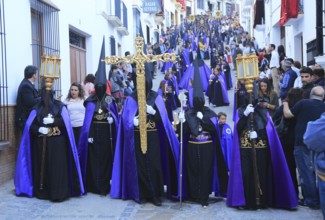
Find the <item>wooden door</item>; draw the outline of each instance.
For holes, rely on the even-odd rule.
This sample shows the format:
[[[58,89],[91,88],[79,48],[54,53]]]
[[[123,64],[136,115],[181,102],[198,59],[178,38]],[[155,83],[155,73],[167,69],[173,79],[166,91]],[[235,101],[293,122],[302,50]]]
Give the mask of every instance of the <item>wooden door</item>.
[[[71,83],[75,82],[79,82],[79,83],[83,82],[84,79],[86,75],[86,50],[84,49],[70,44],[70,69]]]

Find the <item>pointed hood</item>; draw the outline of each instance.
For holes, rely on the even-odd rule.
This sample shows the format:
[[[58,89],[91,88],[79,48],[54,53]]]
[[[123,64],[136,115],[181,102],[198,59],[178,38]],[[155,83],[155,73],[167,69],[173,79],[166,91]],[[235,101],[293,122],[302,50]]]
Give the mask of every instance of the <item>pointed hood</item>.
[[[199,60],[204,58],[201,57],[200,49],[200,46],[198,44],[197,49],[197,58],[195,59]]]
[[[153,83],[152,74],[150,70],[150,67],[151,63],[145,63],[145,82],[146,90],[146,94],[148,94],[148,92],[152,89]]]
[[[103,37],[102,47],[101,48],[101,52],[100,54],[98,68],[96,74],[95,84],[100,84],[98,83],[106,84],[107,79],[106,74],[106,65],[104,61],[101,61],[105,59],[105,38]]]
[[[103,41],[100,55],[98,67],[96,74],[95,85],[95,92],[97,97],[101,99],[104,95],[106,91],[107,87],[106,83],[107,79],[106,74],[106,65],[104,61],[101,61],[105,59],[105,39],[103,36]]]
[[[194,71],[193,90],[193,106],[196,111],[202,111],[204,107],[205,101],[201,79],[200,73],[199,70],[199,60],[197,59],[193,62],[194,67]]]

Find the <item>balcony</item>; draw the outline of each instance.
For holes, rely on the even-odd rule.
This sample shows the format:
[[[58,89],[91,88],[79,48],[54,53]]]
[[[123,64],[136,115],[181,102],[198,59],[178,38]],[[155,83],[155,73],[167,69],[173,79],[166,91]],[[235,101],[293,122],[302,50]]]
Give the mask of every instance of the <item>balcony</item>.
[[[304,16],[304,7],[303,0],[299,0],[298,10],[298,14],[297,18],[289,18],[287,21],[284,25],[285,26],[289,26],[294,25],[301,20]]]
[[[119,33],[120,34],[123,36],[125,36],[129,35],[129,33],[126,27],[122,26],[118,27],[116,29]]]
[[[127,17],[128,19],[127,15],[128,16],[127,10],[128,11],[126,6],[123,2],[123,12],[122,10],[123,16],[123,26],[120,26],[115,29],[123,36],[129,35],[128,28],[128,22]]]
[[[107,21],[115,27],[121,27],[122,25],[122,21],[117,16],[113,15],[108,15],[104,12],[102,12],[102,14]]]
[[[123,24],[121,18],[121,0],[111,0],[110,3],[109,7],[108,14],[104,12],[102,14],[109,23],[115,27],[121,27]]]
[[[155,14],[154,19],[157,24],[159,24],[163,22],[164,20],[164,15],[161,13],[157,14]]]

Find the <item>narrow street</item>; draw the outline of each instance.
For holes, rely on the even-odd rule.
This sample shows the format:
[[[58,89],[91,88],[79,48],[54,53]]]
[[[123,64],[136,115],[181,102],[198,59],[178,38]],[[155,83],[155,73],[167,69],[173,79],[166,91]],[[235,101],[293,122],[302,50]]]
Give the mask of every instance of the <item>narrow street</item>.
[[[45,200],[40,200],[35,198],[17,197],[15,196],[13,180],[11,180],[2,185],[0,189],[0,219],[8,220],[47,219],[140,219],[150,219],[154,220],[177,219],[207,219],[230,220],[294,220],[298,219],[319,220],[323,218],[320,210],[312,210],[308,208],[299,206],[297,210],[292,211],[277,209],[269,209],[253,211],[241,210],[230,208],[226,206],[225,200],[220,200],[210,204],[207,208],[202,208],[202,206],[185,201],[180,209],[180,203],[164,199],[162,207],[156,207],[150,203],[144,204],[139,204],[130,200],[127,201],[112,199],[108,196],[101,196],[90,193],[85,196],[70,199],[61,203],[55,203]],[[233,128],[232,116],[233,100],[233,90],[228,92],[231,105],[226,107],[211,108],[217,113],[221,111],[226,112],[228,116],[227,121]],[[165,75],[158,73],[154,82],[154,91],[158,88],[160,82]],[[235,82],[235,77],[233,73],[233,79]]]

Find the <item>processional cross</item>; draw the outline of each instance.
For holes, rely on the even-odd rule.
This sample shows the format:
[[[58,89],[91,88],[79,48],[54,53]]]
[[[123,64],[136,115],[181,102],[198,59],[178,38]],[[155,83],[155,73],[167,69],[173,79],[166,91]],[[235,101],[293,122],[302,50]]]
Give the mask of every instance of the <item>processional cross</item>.
[[[153,62],[157,61],[164,62],[175,62],[178,57],[172,53],[166,53],[159,55],[148,54],[144,54],[143,50],[144,46],[144,41],[142,37],[141,38],[139,34],[135,39],[135,43],[136,51],[135,55],[129,55],[124,57],[118,56],[108,56],[103,60],[107,64],[117,64],[123,62],[132,63],[136,63],[136,70],[137,80],[136,78],[137,86],[137,93],[139,116],[139,124],[140,136],[141,150],[144,155],[147,151],[147,146],[146,115],[146,95],[145,90],[146,92],[145,85],[145,62]]]

